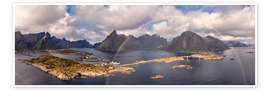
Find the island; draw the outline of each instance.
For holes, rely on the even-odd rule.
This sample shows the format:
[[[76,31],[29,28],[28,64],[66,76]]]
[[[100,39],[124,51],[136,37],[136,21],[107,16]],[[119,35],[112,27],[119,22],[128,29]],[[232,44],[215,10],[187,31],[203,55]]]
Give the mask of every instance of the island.
[[[70,59],[66,59],[57,57],[52,55],[42,55],[36,58],[33,58],[29,60],[24,60],[25,63],[30,65],[50,74],[51,75],[61,80],[71,80],[77,78],[96,77],[107,77],[115,73],[129,74],[136,71],[134,70],[136,69],[129,67],[118,66],[101,65],[83,64],[76,62]]]
[[[190,65],[175,65],[170,68],[175,69],[180,68],[185,69],[192,69],[192,66]]]
[[[151,79],[161,79],[165,77],[161,75],[154,75],[156,76],[152,76]]]
[[[140,60],[133,63],[128,64],[124,64],[120,66],[131,66],[140,64],[151,63],[171,63],[177,61],[182,61],[185,59],[183,57],[179,56],[175,57],[177,56],[172,56],[174,57],[167,57],[155,59],[149,60]]]
[[[219,55],[211,52],[201,52],[203,53],[192,54],[191,57],[194,58],[206,60],[224,60],[222,59],[226,56]]]

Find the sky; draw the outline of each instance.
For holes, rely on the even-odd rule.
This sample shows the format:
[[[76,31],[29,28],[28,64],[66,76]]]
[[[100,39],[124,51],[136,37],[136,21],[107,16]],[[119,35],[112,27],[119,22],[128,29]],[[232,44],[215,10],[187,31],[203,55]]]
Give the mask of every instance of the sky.
[[[136,37],[146,34],[154,35],[155,34],[165,38],[170,42],[175,37],[181,35],[182,32],[187,31],[192,31],[202,36],[207,36],[209,35],[225,41],[232,40],[237,40],[245,43],[254,44],[255,38],[255,7],[251,5],[145,5],[147,6],[139,5],[138,6],[132,5],[96,5],[98,6],[90,5],[27,5],[17,5],[15,11],[15,31],[20,31],[24,34],[30,33],[47,32],[59,38],[64,38],[71,41],[84,39],[90,42],[91,44],[103,41],[113,30],[117,30],[118,34],[133,35]]]

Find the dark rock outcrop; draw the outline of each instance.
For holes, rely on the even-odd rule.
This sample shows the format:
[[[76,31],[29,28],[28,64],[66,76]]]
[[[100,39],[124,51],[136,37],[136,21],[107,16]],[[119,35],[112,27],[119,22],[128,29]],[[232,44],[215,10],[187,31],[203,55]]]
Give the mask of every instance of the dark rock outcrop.
[[[191,52],[208,51],[225,50],[229,48],[225,46],[223,42],[215,38],[210,36],[204,37],[202,37],[193,32],[189,31],[185,31],[187,32],[184,32],[179,36],[173,39],[171,44],[168,46],[168,50],[172,51],[181,52]]]
[[[24,34],[26,35],[20,34],[22,33],[18,31],[16,32],[15,33],[15,50],[37,50],[52,49],[56,49],[73,48],[89,48],[94,47],[85,40],[71,41],[69,41],[65,39],[59,39],[53,36],[51,36],[47,31],[46,33],[44,32],[32,34]]]
[[[128,36],[120,34],[118,35],[116,31],[115,30],[108,36],[107,36],[105,40],[101,42],[101,43],[96,49],[103,51],[106,51],[115,52],[119,49],[121,49],[121,51],[141,50],[146,49],[156,49],[165,47],[167,44],[167,43],[166,39],[159,37],[161,36],[155,35],[151,35],[153,36],[148,35],[144,35],[137,38],[131,35]]]

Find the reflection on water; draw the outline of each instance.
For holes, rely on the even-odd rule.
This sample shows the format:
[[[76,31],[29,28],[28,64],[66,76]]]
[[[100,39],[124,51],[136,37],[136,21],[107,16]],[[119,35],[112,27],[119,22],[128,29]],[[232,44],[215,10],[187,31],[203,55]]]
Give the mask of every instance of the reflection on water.
[[[136,72],[129,75],[119,74],[106,78],[92,78],[78,79],[67,81],[61,81],[54,77],[31,66],[23,63],[19,59],[33,58],[31,57],[19,54],[16,54],[15,71],[15,81],[16,85],[102,85],[106,84],[113,85],[153,85],[194,85],[200,84],[209,85],[237,85],[248,84],[255,85],[255,53],[247,53],[250,52],[254,52],[254,48],[246,47],[242,47],[240,48],[235,48],[227,50],[224,53],[225,57],[224,60],[218,61],[188,60],[190,61],[179,61],[167,64],[163,63],[150,63],[135,65]],[[169,52],[157,50],[151,50],[143,51],[145,50],[136,51],[121,53],[115,59],[122,64],[126,64],[134,62],[138,60],[147,60],[165,57],[175,56],[179,55]],[[76,50],[90,52],[94,53],[97,57],[101,57],[107,59],[111,59],[114,55],[111,53],[107,53],[87,48],[73,48]],[[185,69],[176,69],[174,70],[170,68],[173,65],[179,65],[181,64],[191,65],[194,68],[189,70]],[[78,56],[74,55],[66,55],[51,53],[52,54],[59,57],[74,59]],[[150,77],[156,75],[161,75],[165,78],[154,80],[150,78]],[[235,60],[231,60],[232,57]]]

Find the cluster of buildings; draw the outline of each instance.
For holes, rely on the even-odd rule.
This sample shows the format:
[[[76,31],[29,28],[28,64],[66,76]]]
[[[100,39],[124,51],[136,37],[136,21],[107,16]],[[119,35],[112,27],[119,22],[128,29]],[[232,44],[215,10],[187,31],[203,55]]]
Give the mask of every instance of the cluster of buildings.
[[[115,61],[111,61],[106,59],[98,58],[93,55],[89,55],[81,57],[82,59],[86,59],[85,61],[87,62],[88,61],[89,62],[87,59],[93,59],[97,59],[97,61],[90,61],[93,62],[92,64],[94,64],[96,66],[102,66],[108,69],[114,69],[115,67],[119,67],[120,63]],[[93,63],[95,62],[97,62],[97,63]]]

